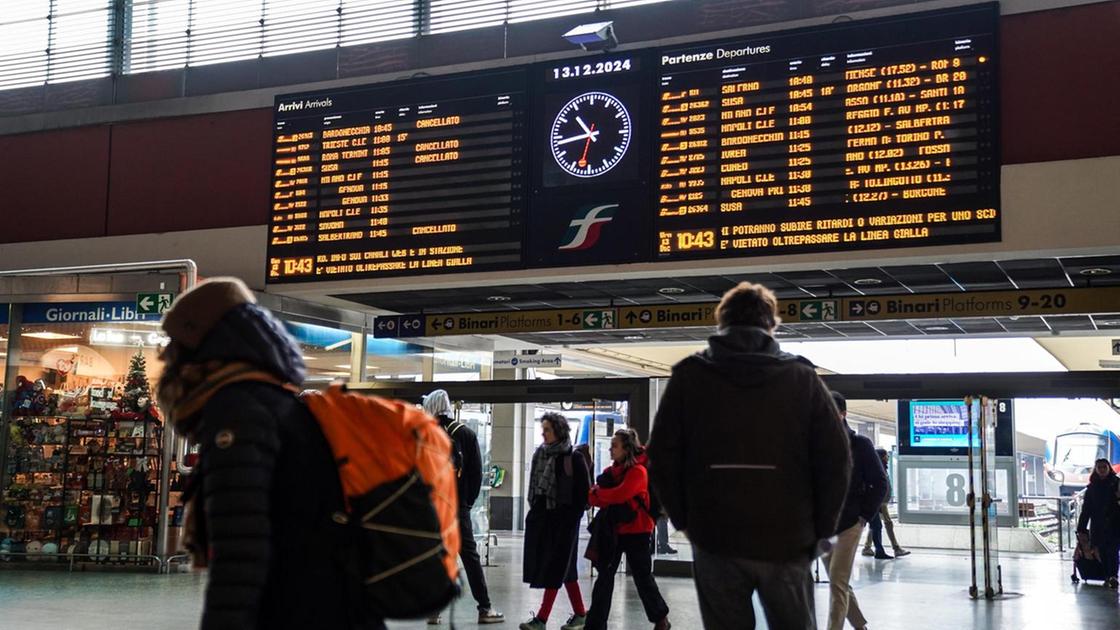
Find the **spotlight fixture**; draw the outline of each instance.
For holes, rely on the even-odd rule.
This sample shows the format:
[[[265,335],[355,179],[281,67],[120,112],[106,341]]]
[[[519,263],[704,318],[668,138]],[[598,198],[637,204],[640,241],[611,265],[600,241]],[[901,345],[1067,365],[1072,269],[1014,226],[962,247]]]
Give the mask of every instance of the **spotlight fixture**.
[[[678,287],[664,287],[658,289],[657,292],[662,295],[680,295],[686,293],[685,289]]]
[[[882,284],[882,280],[875,278],[860,278],[853,281],[853,284],[860,286],[871,286],[878,285]]]
[[[1100,267],[1094,267],[1092,268],[1088,268],[1082,269],[1079,273],[1086,276],[1100,276],[1109,275],[1113,273],[1112,269]]]
[[[487,301],[494,302],[507,302],[511,300],[510,296],[500,295],[493,295],[486,297]]]

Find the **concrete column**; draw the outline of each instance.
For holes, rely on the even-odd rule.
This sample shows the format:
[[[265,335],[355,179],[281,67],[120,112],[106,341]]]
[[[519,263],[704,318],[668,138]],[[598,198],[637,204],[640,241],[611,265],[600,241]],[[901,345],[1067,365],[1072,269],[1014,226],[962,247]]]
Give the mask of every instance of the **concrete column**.
[[[492,408],[491,463],[506,470],[504,485],[490,492],[490,507],[491,529],[519,531],[524,523],[524,491],[525,477],[523,473],[525,462],[524,450],[525,430],[524,404],[494,404]],[[493,380],[511,380],[517,377],[517,369],[493,369]]]

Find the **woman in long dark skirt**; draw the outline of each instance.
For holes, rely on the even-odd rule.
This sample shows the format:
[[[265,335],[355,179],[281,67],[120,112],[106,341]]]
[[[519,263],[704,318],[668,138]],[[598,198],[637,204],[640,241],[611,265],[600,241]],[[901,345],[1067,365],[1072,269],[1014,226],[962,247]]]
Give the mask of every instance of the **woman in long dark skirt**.
[[[583,456],[573,451],[568,421],[559,413],[546,413],[541,420],[544,443],[534,452],[529,485],[530,507],[525,526],[524,580],[532,588],[544,588],[545,592],[540,609],[532,618],[520,625],[520,630],[544,630],[561,585],[566,588],[574,612],[561,630],[581,630],[587,616],[579,586],[576,566],[579,530],[585,510],[590,486],[590,474]]]

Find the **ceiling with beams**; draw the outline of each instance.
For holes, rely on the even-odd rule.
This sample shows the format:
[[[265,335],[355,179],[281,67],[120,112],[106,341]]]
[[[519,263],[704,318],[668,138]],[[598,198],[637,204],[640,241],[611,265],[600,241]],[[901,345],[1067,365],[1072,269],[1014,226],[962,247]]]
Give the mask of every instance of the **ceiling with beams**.
[[[914,294],[1029,289],[1120,286],[1120,255],[864,267],[840,269],[688,277],[466,287],[452,289],[351,294],[332,296],[369,307],[396,313],[474,312],[612,306],[649,305],[716,301],[727,289],[744,280],[769,286],[782,299],[871,295]],[[1120,330],[1120,312],[1085,315],[1071,315],[903,320],[864,322],[801,323],[780,326],[779,337],[808,339],[988,335],[1090,334],[1099,331]],[[539,345],[569,345],[644,342],[674,343],[704,341],[709,333],[705,327],[640,331],[596,331],[513,335],[516,340]]]

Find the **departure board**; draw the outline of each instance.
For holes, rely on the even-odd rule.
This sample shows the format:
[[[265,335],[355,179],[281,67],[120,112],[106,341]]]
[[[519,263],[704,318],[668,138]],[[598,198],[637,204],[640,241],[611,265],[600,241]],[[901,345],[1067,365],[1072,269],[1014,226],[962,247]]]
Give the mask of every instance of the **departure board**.
[[[582,54],[514,67],[280,96],[275,100],[267,281],[278,283],[642,263],[691,259],[739,259],[776,254],[997,242],[1001,236],[998,128],[998,3],[853,21],[669,47]]]
[[[500,269],[521,266],[524,202],[525,144],[524,135],[525,101],[523,72],[514,72],[285,96],[276,98],[268,254],[270,282],[342,279],[469,270]]]
[[[1000,235],[994,55],[996,9],[988,6],[962,11],[838,25],[661,52],[655,158],[657,192],[655,221],[657,258],[746,256],[789,252],[911,246],[999,240]]]

